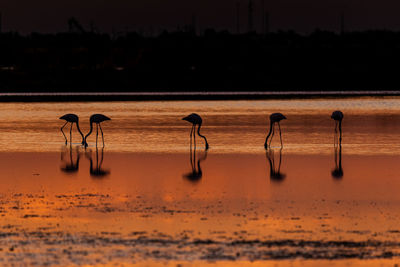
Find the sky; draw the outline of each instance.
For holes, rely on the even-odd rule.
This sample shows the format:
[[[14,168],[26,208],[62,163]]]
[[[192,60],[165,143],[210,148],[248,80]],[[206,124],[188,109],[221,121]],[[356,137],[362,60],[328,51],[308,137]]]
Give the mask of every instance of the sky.
[[[129,30],[158,33],[161,29],[173,30],[191,22],[195,13],[197,29],[201,30],[209,27],[221,30],[225,29],[235,31],[236,2],[240,1],[240,23],[242,33],[248,29],[248,15],[247,6],[249,0],[0,0],[0,12],[2,13],[3,31],[17,31],[22,33],[39,32],[56,32],[68,30],[67,19],[73,16],[88,30],[91,21],[100,32],[123,32]],[[284,30],[293,30],[304,33],[312,31],[316,28],[327,30],[338,31],[340,26],[340,14],[344,13],[346,30],[386,29],[395,30],[400,30],[400,0],[274,0],[265,0],[265,9],[270,15],[270,29],[274,31],[279,29]],[[262,30],[262,0],[254,0],[254,25],[256,30]]]

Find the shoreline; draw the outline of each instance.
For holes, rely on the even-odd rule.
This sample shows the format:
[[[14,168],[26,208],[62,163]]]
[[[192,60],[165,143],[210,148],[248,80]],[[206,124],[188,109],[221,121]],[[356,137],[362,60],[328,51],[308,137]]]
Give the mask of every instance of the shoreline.
[[[301,99],[324,98],[340,98],[363,97],[375,97],[400,96],[400,90],[389,90],[341,91],[335,91],[248,91],[250,92],[243,91],[233,92],[221,91],[205,92],[207,91],[185,92],[48,92],[0,93],[0,102],[74,102],[97,101],[105,102],[112,101],[170,101],[179,100],[183,101],[198,100],[257,100],[280,99]]]

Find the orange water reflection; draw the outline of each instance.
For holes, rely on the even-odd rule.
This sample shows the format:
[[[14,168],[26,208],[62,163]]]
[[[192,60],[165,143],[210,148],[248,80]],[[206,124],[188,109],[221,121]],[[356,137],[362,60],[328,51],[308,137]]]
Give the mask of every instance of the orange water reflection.
[[[0,170],[0,263],[46,264],[45,259],[57,259],[59,265],[126,263],[166,262],[193,261],[194,265],[214,260],[228,266],[226,259],[247,263],[256,260],[308,258],[313,255],[322,259],[365,258],[371,259],[398,258],[400,254],[400,229],[398,225],[400,210],[398,156],[400,152],[400,98],[367,99],[273,101],[181,102],[77,103],[53,104],[4,104],[0,109]],[[112,121],[104,123],[106,145],[105,149],[93,147],[94,139],[89,140],[90,146],[87,151],[77,144],[65,146],[57,116],[72,111],[82,116],[82,131],[88,131],[87,121],[91,113],[101,112],[112,117]],[[282,123],[284,148],[265,151],[263,147],[267,128],[267,114],[279,110],[289,118]],[[191,150],[189,146],[190,126],[180,120],[182,116],[194,111],[201,113],[204,120],[203,130],[212,148],[206,153],[202,144]],[[334,125],[329,116],[331,111],[339,108],[344,111],[343,144],[333,147]]]
[[[77,171],[66,173],[58,153],[1,153],[0,158],[2,173],[0,181],[0,192],[4,201],[10,204],[16,201],[22,205],[28,205],[27,209],[7,211],[4,223],[13,220],[28,223],[19,217],[28,214],[57,215],[50,220],[58,221],[61,217],[60,226],[80,228],[76,220],[84,219],[93,232],[102,227],[107,228],[111,222],[102,211],[108,208],[119,216],[135,217],[135,224],[121,219],[117,228],[125,233],[138,229],[146,231],[158,230],[168,232],[198,225],[197,231],[222,228],[229,232],[244,228],[261,236],[281,237],[281,230],[290,229],[296,224],[313,232],[310,236],[302,232],[308,239],[337,238],[338,233],[333,229],[341,229],[341,238],[348,238],[350,230],[371,230],[371,235],[378,232],[387,238],[386,231],[397,228],[400,180],[398,180],[397,157],[390,156],[366,157],[344,155],[342,161],[346,173],[340,181],[331,177],[331,172],[334,161],[332,156],[298,155],[282,155],[281,171],[286,176],[277,183],[277,178],[271,176],[270,166],[264,154],[256,155],[242,155],[210,154],[201,162],[202,176],[195,184],[183,174],[191,173],[188,154],[135,154],[105,153],[104,167],[108,172],[101,181],[92,175],[89,158],[83,156]],[[94,205],[81,208],[76,204],[86,201],[77,199],[76,194]],[[139,207],[157,210],[148,217],[140,217],[145,213]],[[183,219],[178,215],[183,211],[190,212],[190,218]],[[320,216],[330,218],[323,222],[328,225],[322,230]],[[174,216],[165,216],[164,208],[173,210]],[[105,206],[100,205],[102,197],[107,202]],[[264,223],[275,225],[264,229]],[[219,219],[225,222],[223,226],[218,224]],[[235,214],[247,215],[238,218]],[[292,216],[300,219],[291,221]],[[46,219],[40,222],[46,224]]]

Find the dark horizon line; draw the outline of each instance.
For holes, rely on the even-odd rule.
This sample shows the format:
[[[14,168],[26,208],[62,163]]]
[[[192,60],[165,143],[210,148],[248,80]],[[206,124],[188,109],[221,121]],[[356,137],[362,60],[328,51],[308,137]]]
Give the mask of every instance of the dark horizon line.
[[[285,29],[279,29],[271,31],[264,33],[257,31],[245,31],[238,33],[233,30],[213,28],[209,27],[202,30],[193,31],[187,28],[183,27],[181,28],[177,28],[173,30],[169,29],[160,29],[153,32],[149,31],[133,30],[117,31],[113,32],[101,31],[98,30],[81,32],[73,31],[62,31],[52,32],[32,31],[28,33],[22,33],[18,31],[12,31],[14,30],[6,31],[0,31],[0,35],[15,34],[22,36],[39,35],[75,34],[83,35],[86,34],[92,34],[107,35],[111,36],[115,35],[122,36],[132,34],[137,34],[144,37],[158,37],[163,34],[167,34],[182,33],[192,34],[199,37],[204,36],[206,32],[213,32],[219,34],[229,34],[235,36],[240,36],[251,35],[262,36],[286,33],[294,34],[300,36],[310,36],[316,33],[327,33],[334,34],[339,36],[344,34],[367,33],[375,32],[390,33],[400,33],[400,29],[396,30],[384,28],[374,28],[363,30],[355,30],[337,31],[327,30],[317,27],[312,31],[306,33],[304,32],[298,31],[291,29],[283,30]]]

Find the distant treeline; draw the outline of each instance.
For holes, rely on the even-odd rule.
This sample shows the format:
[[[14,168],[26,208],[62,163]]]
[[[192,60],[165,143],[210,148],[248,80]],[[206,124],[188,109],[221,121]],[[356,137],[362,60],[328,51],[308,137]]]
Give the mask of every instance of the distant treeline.
[[[35,33],[25,36],[14,33],[0,33],[0,92],[28,91],[194,91],[299,90],[359,90],[400,89],[400,32],[382,31],[352,32],[340,34],[318,30],[308,35],[301,35],[294,32],[279,32],[262,35],[251,33],[238,35],[227,32],[217,32],[210,29],[199,36],[190,31],[182,32],[166,32],[154,37],[143,36],[133,32],[116,38],[106,34],[92,33],[77,33],[39,34]]]

